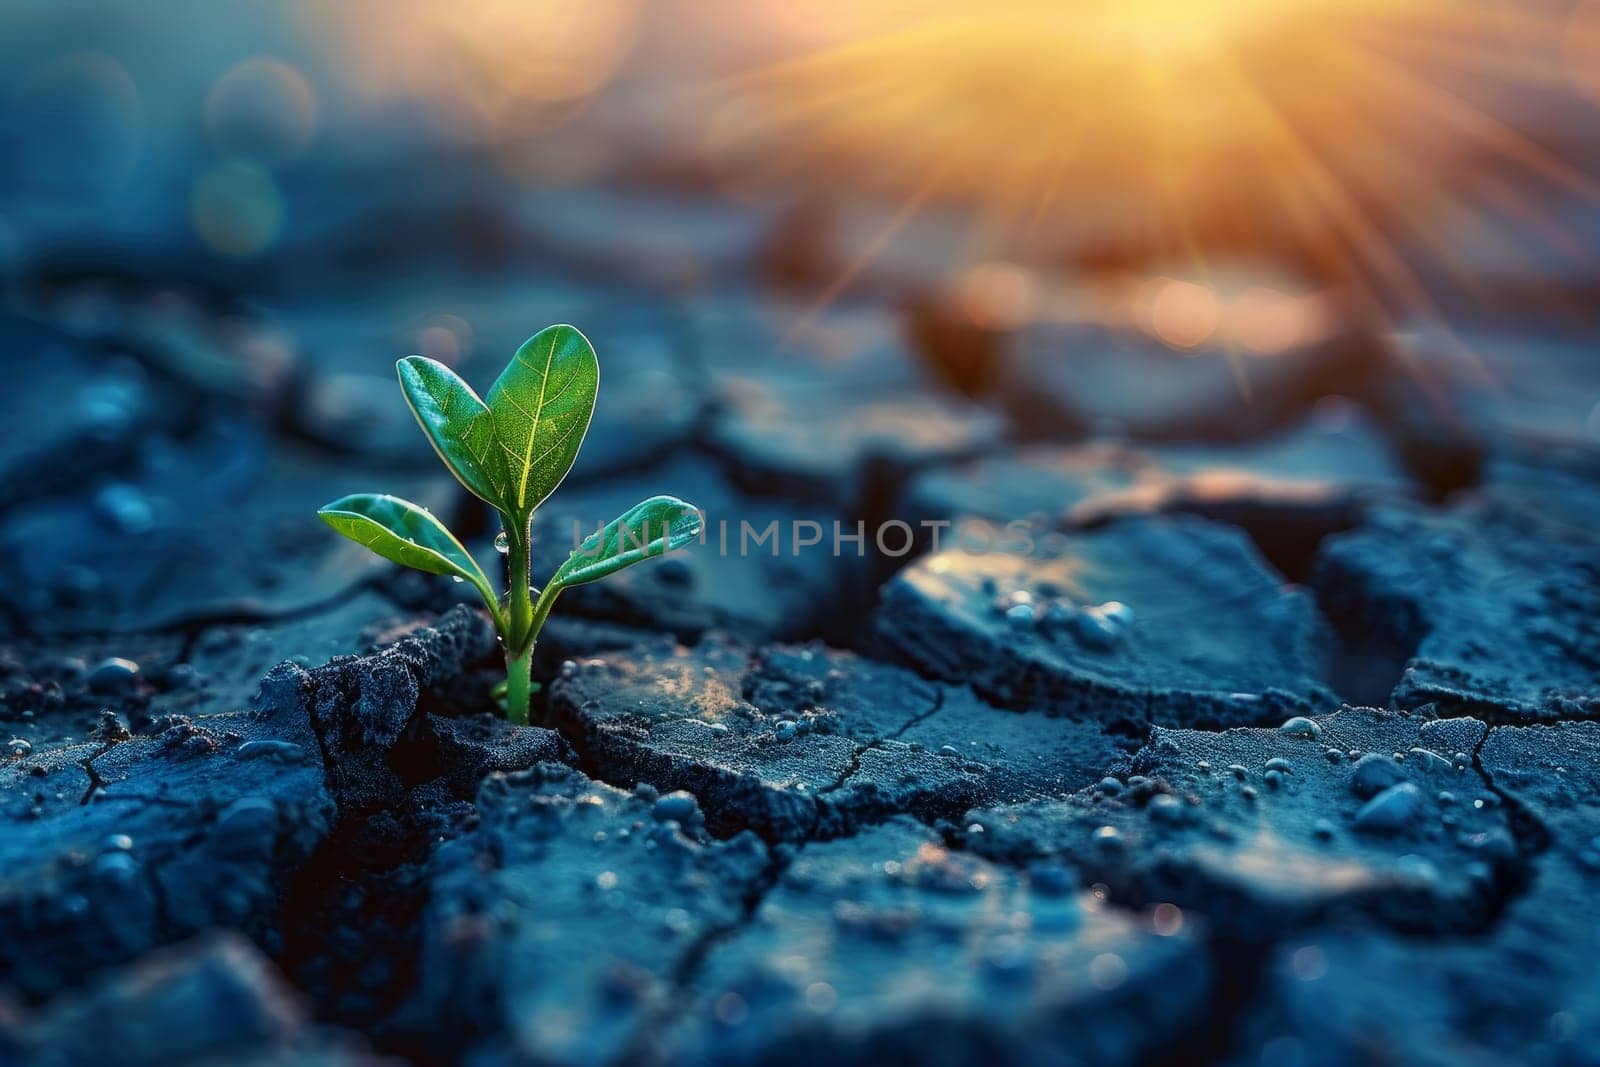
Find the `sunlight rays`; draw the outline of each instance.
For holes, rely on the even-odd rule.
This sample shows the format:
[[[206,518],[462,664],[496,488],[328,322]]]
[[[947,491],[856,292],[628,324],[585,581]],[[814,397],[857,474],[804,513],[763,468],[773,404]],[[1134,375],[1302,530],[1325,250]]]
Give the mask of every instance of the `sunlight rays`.
[[[778,179],[824,169],[875,191],[892,205],[885,222],[822,287],[810,314],[843,294],[932,199],[964,208],[973,234],[947,272],[956,279],[1084,213],[1111,196],[1134,204],[1132,219],[1115,237],[1160,262],[1181,262],[1199,284],[1208,286],[1212,260],[1237,244],[1270,261],[1305,262],[1380,331],[1418,320],[1449,327],[1436,290],[1490,302],[1442,230],[1441,220],[1472,220],[1482,235],[1532,235],[1574,261],[1592,252],[1569,240],[1528,186],[1595,198],[1600,186],[1586,168],[1479,102],[1487,86],[1558,95],[1567,104],[1585,101],[1573,73],[1600,64],[1600,14],[1580,25],[1569,4],[1489,4],[1426,0],[1405,3],[1139,0],[1113,5],[1066,5],[994,0],[974,14],[970,5],[931,3],[891,8],[833,39],[812,25],[820,44],[732,79],[728,87],[742,99],[757,101],[761,121],[723,162],[736,170],[743,157],[762,159]],[[1242,392],[1250,388],[1237,350],[1227,350]],[[1516,180],[1459,162],[1485,159]]]

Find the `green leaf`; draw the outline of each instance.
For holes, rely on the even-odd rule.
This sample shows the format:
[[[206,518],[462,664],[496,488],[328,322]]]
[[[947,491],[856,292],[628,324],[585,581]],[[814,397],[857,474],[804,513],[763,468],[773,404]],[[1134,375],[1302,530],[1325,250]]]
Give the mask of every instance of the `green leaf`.
[[[471,555],[437,518],[425,509],[397,497],[378,494],[354,494],[319,508],[318,515],[339,533],[391,561],[429,573],[459,577],[473,584],[493,606],[495,599],[488,580]]]
[[[550,586],[558,590],[594,581],[646,560],[685,546],[698,537],[702,527],[702,515],[694,505],[670,496],[656,496],[639,503],[600,530],[590,534],[551,577]]]
[[[423,356],[409,356],[396,363],[399,379],[408,404],[442,461],[471,493],[495,507],[503,506],[505,474],[495,439],[495,423],[489,408],[468,384],[445,365]]]
[[[565,324],[545,328],[523,344],[487,394],[505,477],[501,509],[524,521],[564,479],[578,453],[593,413],[598,385],[598,364],[592,346],[578,330]]]

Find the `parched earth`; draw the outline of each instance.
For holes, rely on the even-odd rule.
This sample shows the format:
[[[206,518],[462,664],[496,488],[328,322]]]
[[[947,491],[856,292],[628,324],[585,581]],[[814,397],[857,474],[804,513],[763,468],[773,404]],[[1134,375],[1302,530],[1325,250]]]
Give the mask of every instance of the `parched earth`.
[[[25,277],[0,322],[11,420],[0,485],[0,1063],[1089,1064],[1600,1063],[1600,458],[1591,439],[1531,430],[1474,394],[1447,417],[1410,407],[1406,365],[1373,336],[1285,356],[1242,398],[1220,353],[1181,356],[1095,327],[965,334],[865,298],[817,312],[739,281],[763,255],[763,234],[732,216],[661,249],[620,232],[568,281],[497,265],[394,285],[281,291],[249,304],[211,286],[80,271]],[[537,521],[539,566],[561,559],[574,533],[657,491],[694,499],[712,522],[706,544],[564,597],[539,647],[538,726],[511,727],[491,712],[497,648],[488,622],[448,581],[395,571],[316,523],[315,506],[352,490],[395,491],[449,515],[487,559],[495,528],[437,466],[386,375],[421,327],[444,313],[474,324],[465,376],[485,381],[523,335],[551,320],[578,321],[595,341],[604,371],[598,417],[576,472]],[[563,249],[567,217],[522,216],[534,247]],[[1600,400],[1592,351],[1568,344],[1568,371]]]

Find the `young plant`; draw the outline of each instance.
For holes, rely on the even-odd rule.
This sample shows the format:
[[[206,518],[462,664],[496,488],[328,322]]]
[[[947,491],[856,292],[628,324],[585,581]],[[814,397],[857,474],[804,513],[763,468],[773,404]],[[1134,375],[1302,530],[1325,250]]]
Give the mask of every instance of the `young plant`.
[[[472,585],[490,609],[508,664],[504,706],[512,722],[527,723],[530,703],[532,651],[553,603],[563,590],[604,577],[688,544],[700,534],[702,519],[696,507],[672,496],[652,496],[588,536],[555,571],[541,591],[530,587],[532,516],[571,469],[590,423],[598,390],[598,363],[592,346],[575,327],[556,324],[525,341],[483,399],[447,366],[422,356],[408,356],[397,363],[400,384],[411,409],[442,461],[467,490],[496,509],[501,517],[510,591],[500,597],[481,567],[458,539],[428,510],[391,495],[353,494],[325,506],[317,513],[338,532],[387,559],[429,573],[449,576]]]

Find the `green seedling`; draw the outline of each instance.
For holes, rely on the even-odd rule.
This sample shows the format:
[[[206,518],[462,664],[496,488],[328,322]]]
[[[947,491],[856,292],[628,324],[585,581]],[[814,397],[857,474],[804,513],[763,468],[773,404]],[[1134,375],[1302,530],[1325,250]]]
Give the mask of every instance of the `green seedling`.
[[[555,571],[541,591],[530,587],[532,517],[571,469],[590,424],[598,389],[598,361],[589,341],[572,326],[556,324],[525,341],[483,399],[447,366],[428,358],[410,355],[396,364],[403,393],[439,457],[467,490],[496,509],[504,526],[500,546],[509,566],[509,592],[499,596],[483,569],[459,540],[429,510],[390,495],[355,494],[322,507],[317,513],[338,532],[396,563],[471,584],[483,599],[495,622],[506,659],[505,709],[512,722],[527,723],[530,708],[532,654],[540,631],[559,593],[684,546],[699,536],[703,520],[695,506],[670,496],[652,496],[588,536]]]

